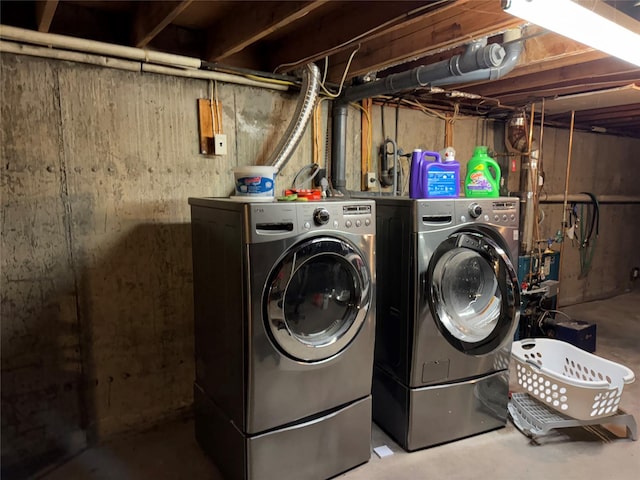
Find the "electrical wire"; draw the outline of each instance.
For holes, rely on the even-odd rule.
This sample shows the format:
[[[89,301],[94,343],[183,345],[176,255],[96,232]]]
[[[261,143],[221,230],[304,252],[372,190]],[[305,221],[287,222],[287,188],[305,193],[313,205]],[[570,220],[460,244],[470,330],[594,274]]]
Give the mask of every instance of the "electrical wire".
[[[373,28],[347,40],[336,46],[321,52],[320,55],[327,57],[332,54],[379,31],[386,30],[390,26],[400,21],[403,21],[419,14],[426,9],[433,9],[442,3],[447,3],[451,0],[439,0],[434,2],[430,2],[378,25]],[[308,63],[322,57],[317,54],[313,54],[294,62],[284,63],[279,65],[274,69],[274,73],[284,67],[295,67],[299,65]]]
[[[359,44],[356,49],[352,52],[349,58],[345,68],[339,85],[338,92],[336,93],[331,92],[327,89],[323,80],[318,79],[319,84],[322,90],[327,96],[331,98],[335,98],[339,97],[342,91],[346,77],[350,68],[353,59],[360,48]],[[317,72],[313,72],[314,75],[317,75]]]
[[[247,74],[243,76],[249,79],[250,79],[272,84],[285,85],[291,86],[295,85],[295,83],[291,81],[281,80],[277,79],[273,79],[250,74]]]
[[[212,122],[213,134],[223,133],[222,124],[222,116],[221,105],[218,99],[217,80],[209,80],[210,88],[210,106],[212,118]]]
[[[545,335],[547,334],[544,330],[544,319],[552,313],[562,315],[570,321],[574,320],[569,316],[569,315],[559,310],[553,309],[544,309],[540,307],[543,312],[538,318],[537,322],[539,330]]]
[[[434,116],[443,120],[447,121],[447,116],[442,114],[435,110],[429,108],[425,106],[416,100],[401,99],[402,103],[408,105],[418,108],[421,112],[426,114],[430,116]]]
[[[292,188],[299,188],[303,183],[310,182],[316,177],[320,170],[319,165],[315,163],[312,163],[301,167],[295,175],[292,181]],[[313,173],[309,177],[305,178],[303,182],[298,183],[298,178],[301,174],[310,169],[314,169]]]
[[[368,147],[367,149],[366,164],[369,172],[373,171],[372,170],[371,152],[373,147],[372,128],[371,116],[367,110],[359,104],[351,101],[350,105],[362,111],[366,118],[368,127],[367,130],[367,135],[365,139],[366,143]]]

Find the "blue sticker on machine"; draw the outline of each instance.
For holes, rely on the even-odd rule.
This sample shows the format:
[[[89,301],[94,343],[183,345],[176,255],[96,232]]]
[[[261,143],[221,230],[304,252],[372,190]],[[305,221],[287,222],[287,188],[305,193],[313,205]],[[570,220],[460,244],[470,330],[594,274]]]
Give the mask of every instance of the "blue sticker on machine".
[[[255,194],[259,194],[271,192],[275,186],[272,178],[259,176],[252,176],[250,177],[243,177],[236,180],[236,190],[240,193]]]

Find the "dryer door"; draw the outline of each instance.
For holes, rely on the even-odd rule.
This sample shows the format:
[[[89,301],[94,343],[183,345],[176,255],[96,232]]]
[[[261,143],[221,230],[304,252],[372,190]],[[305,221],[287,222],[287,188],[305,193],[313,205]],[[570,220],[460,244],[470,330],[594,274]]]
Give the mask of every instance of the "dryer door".
[[[317,237],[296,245],[289,250],[272,271],[265,292],[265,319],[267,331],[278,348],[293,359],[308,362],[314,362],[324,360],[337,354],[348,346],[358,333],[367,315],[371,294],[371,282],[368,266],[360,253],[346,241],[331,237]]]
[[[453,234],[436,249],[429,263],[428,276],[430,283],[428,297],[430,310],[438,328],[451,345],[462,352],[474,355],[480,355],[490,353],[512,339],[518,321],[520,300],[517,274],[500,239],[487,230],[472,229],[459,231]]]

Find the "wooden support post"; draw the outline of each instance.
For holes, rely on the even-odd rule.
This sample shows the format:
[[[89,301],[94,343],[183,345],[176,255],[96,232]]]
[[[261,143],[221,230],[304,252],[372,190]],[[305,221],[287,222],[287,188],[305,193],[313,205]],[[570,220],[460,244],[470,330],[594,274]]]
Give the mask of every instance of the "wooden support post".
[[[370,163],[371,153],[371,133],[372,125],[370,125],[372,110],[372,98],[362,100],[362,105],[363,111],[361,115],[361,190],[366,190],[372,187],[367,182],[367,174],[371,169]]]
[[[198,100],[199,136],[200,150],[200,154],[207,155],[214,155],[214,131],[213,126],[212,105],[210,99],[201,99]]]

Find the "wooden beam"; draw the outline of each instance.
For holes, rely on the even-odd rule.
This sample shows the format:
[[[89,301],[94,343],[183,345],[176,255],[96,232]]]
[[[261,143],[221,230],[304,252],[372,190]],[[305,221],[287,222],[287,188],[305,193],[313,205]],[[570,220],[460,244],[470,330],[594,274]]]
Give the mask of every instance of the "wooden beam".
[[[207,53],[205,58],[210,61],[220,61],[243,50],[247,47],[275,32],[297,21],[325,4],[329,0],[316,0],[314,1],[260,2],[238,2],[229,16],[223,19],[210,29],[209,33]]]
[[[361,189],[362,191],[374,189],[376,185],[369,185],[367,181],[367,173],[372,171],[371,161],[372,151],[371,153],[372,143],[371,135],[373,126],[370,123],[373,114],[372,111],[372,99],[365,99],[361,102],[363,110],[367,112],[366,114],[361,113]]]
[[[636,116],[640,122],[640,104],[636,103],[637,104],[623,105],[619,105],[610,107],[593,109],[576,111],[575,116],[577,122],[606,120],[620,117],[621,115],[628,116]],[[566,112],[546,116],[550,120],[554,120],[566,117]]]
[[[635,33],[640,34],[640,22],[634,18],[631,17],[620,10],[608,4],[601,0],[573,0],[575,1],[584,7],[600,16],[609,20]]]
[[[304,25],[300,24],[300,30],[304,33],[293,32],[279,39],[274,45],[273,52],[270,58],[272,69],[282,64],[288,64],[307,59],[305,62],[318,60],[330,54],[350,49],[349,45],[357,45],[357,41],[351,41],[362,35],[370,36],[386,32],[400,24],[404,24],[409,18],[424,14],[427,9],[434,8],[432,4],[422,1],[367,2],[366,9],[361,2],[331,2],[325,12],[311,19],[305,19]]]
[[[43,32],[48,32],[56,10],[58,4],[58,0],[40,0],[35,2],[36,18],[36,22],[38,31]]]
[[[624,79],[632,81],[640,77],[640,69],[626,62],[612,58],[606,58],[597,60],[522,76],[515,79],[508,77],[481,85],[465,88],[465,91],[489,97],[498,97],[504,94],[531,91],[542,88],[547,89],[557,86],[564,86],[582,83],[587,84],[620,80]]]
[[[626,128],[639,123],[637,120],[639,118],[636,116],[622,116],[617,119],[612,118],[607,120],[584,120],[576,121],[576,125],[586,125],[590,126],[594,125],[601,126],[607,128]]]
[[[139,48],[143,48],[191,4],[193,0],[181,0],[177,1],[162,1],[142,2],[138,3],[135,18],[133,22],[132,33],[132,44]]]
[[[377,71],[413,58],[427,56],[465,44],[474,39],[489,36],[520,25],[523,21],[502,11],[500,2],[492,0],[457,0],[419,18],[410,20],[400,28],[370,40],[363,40],[359,51],[351,65],[348,78],[372,71]],[[329,79],[334,82],[340,78],[348,60],[349,52],[332,56],[330,62]]]
[[[556,98],[560,96],[582,93],[589,91],[622,87],[627,85],[633,82],[623,79],[619,79],[605,82],[600,81],[591,85],[586,85],[553,86],[549,88],[543,88],[533,91],[529,91],[510,93],[505,93],[500,95],[500,99],[503,104],[514,106],[519,106],[545,98]]]

